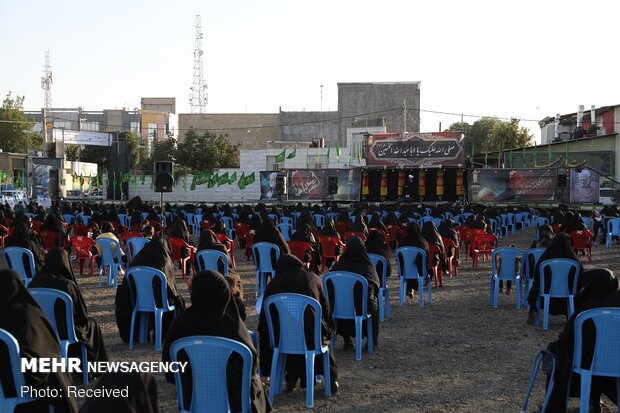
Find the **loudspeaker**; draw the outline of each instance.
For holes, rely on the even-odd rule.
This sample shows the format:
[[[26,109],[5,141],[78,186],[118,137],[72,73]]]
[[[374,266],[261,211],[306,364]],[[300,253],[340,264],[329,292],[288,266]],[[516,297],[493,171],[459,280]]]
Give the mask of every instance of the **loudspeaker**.
[[[58,198],[60,195],[60,183],[59,170],[55,168],[51,168],[53,169],[49,169],[48,176],[48,195],[52,198]]]
[[[560,188],[565,188],[567,185],[567,175],[565,174],[561,174],[559,175],[558,176],[558,180],[557,180],[559,189]]]
[[[283,175],[278,175],[276,178],[276,192],[278,196],[282,196],[286,194],[287,192],[287,177]]]
[[[174,186],[173,167],[173,163],[170,161],[154,161],[154,192],[172,192]]]
[[[338,192],[338,177],[331,176],[329,177],[328,178],[328,194],[333,195],[337,194]]]

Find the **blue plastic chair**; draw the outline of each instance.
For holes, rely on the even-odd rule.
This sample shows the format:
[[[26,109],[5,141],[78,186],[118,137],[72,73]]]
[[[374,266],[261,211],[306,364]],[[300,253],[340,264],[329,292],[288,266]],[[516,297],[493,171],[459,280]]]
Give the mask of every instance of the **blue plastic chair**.
[[[406,302],[406,279],[414,279],[418,281],[418,287],[420,307],[424,307],[424,282],[427,281],[428,302],[432,305],[432,292],[430,278],[427,269],[427,260],[426,253],[423,249],[416,247],[411,247],[407,246],[396,249],[396,259],[400,278],[399,289],[399,293],[400,305]],[[420,275],[416,261],[418,256],[421,256],[422,273]]]
[[[212,270],[220,272],[225,276],[229,276],[229,267],[228,258],[227,254],[217,250],[206,249],[200,250],[195,253],[195,258],[197,267],[197,271]],[[224,270],[220,271],[220,264],[221,262]]]
[[[591,231],[593,229],[592,226],[592,220],[588,217],[581,217],[582,222],[583,222],[587,229]]]
[[[431,216],[424,216],[420,218],[418,224],[419,222],[420,227],[423,227],[424,223],[431,221],[432,223],[433,219]]]
[[[517,224],[521,224],[521,229],[524,229],[530,226],[529,214],[526,212],[518,212],[515,217],[516,222]]]
[[[68,225],[72,224],[72,220],[76,218],[75,217],[73,214],[69,214],[67,213],[62,215],[64,222],[68,224]]]
[[[387,260],[381,255],[376,254],[368,253],[368,255],[379,276],[381,283],[379,290],[378,301],[379,299],[379,315],[380,321],[384,321],[385,317],[390,318],[391,314],[391,307],[389,295],[389,291],[387,283]],[[378,266],[379,263],[381,263],[381,271],[379,271]]]
[[[226,229],[228,232],[228,236],[231,240],[235,238],[233,238],[234,226],[233,220],[232,218],[227,216],[224,216],[221,218],[225,225]]]
[[[87,349],[85,344],[79,342],[75,333],[74,314],[73,302],[70,296],[65,292],[49,288],[31,288],[27,290],[45,314],[55,332],[59,342],[60,348],[60,357],[64,359],[68,357],[69,346],[76,343],[80,343],[81,348],[83,382],[88,385],[88,368]],[[64,315],[66,328],[66,337],[60,337],[57,318],[55,310],[58,299],[63,302],[65,311]]]
[[[91,219],[91,216],[87,215],[80,215],[81,219],[82,219],[82,223],[86,226],[88,225]]]
[[[149,215],[150,214],[146,212],[142,212],[141,214],[141,218],[143,222],[144,221],[148,219]]]
[[[118,270],[124,265],[121,258],[122,252],[120,245],[117,241],[109,238],[101,238],[96,240],[96,244],[99,245],[101,252],[101,262],[99,270],[99,286],[101,286],[101,278],[105,268],[107,275],[107,285],[117,287]]]
[[[252,247],[252,252],[256,269],[256,277],[255,292],[256,296],[262,295],[266,285],[266,278],[269,274],[271,278],[275,278],[275,270],[272,263],[272,254],[274,254],[276,263],[279,260],[281,252],[278,246],[272,243],[264,242],[257,242]]]
[[[445,212],[443,213],[444,219],[449,220],[453,220],[454,218],[453,214],[450,212]]]
[[[126,214],[117,214],[120,224],[128,228],[131,228],[131,216],[130,216]]]
[[[139,253],[144,246],[150,242],[150,239],[141,237],[134,237],[130,238],[126,241],[127,247],[127,252],[128,262],[131,262],[135,256]]]
[[[498,237],[502,236],[502,231],[499,225],[499,224],[498,220],[492,218],[488,218],[487,221],[491,226],[491,228],[492,234]]]
[[[271,213],[272,214],[268,214],[268,217],[275,223],[277,223],[279,219],[278,216],[278,215]]]
[[[568,313],[567,318],[571,317],[574,310],[574,296],[577,292],[579,262],[569,259],[561,258],[542,261],[539,266],[540,288],[540,292],[537,301],[537,308],[540,309],[540,300],[542,299],[544,304],[543,317],[543,330],[548,330],[549,306],[551,298],[566,298],[568,302]],[[550,267],[551,273],[551,280],[548,293],[545,284],[545,269]],[[569,284],[569,275],[574,269],[574,278],[571,286]]]
[[[606,239],[606,247],[611,247],[612,237],[617,236],[615,237],[620,237],[620,218],[612,218],[607,221],[607,227],[606,225],[607,230]]]
[[[550,364],[550,372],[545,394],[546,394],[543,404],[540,407],[538,411],[543,412],[547,412],[548,403],[553,390],[556,364],[554,354],[546,350],[542,350],[537,355],[534,360],[528,384],[524,401],[521,409],[521,413],[527,412],[527,406],[540,366],[546,367]]]
[[[574,341],[573,364],[569,378],[568,389],[570,389],[573,373],[579,374],[581,379],[580,406],[580,412],[588,412],[592,376],[616,377],[616,392],[620,395],[620,308],[612,307],[606,307],[583,311],[578,314],[574,321]],[[592,360],[589,366],[584,366],[582,360],[584,358],[582,337],[583,325],[588,320],[595,325],[595,336]],[[567,391],[567,402],[570,393]]]
[[[36,270],[33,253],[28,249],[20,247],[7,247],[1,250],[9,268],[17,272],[21,275],[25,285],[27,287],[34,276],[36,272]],[[26,257],[28,264],[26,267],[24,264],[24,257]]]
[[[334,212],[330,212],[325,215],[326,219],[330,219],[335,222],[337,222],[338,218],[338,214]]]
[[[522,279],[524,283],[524,304],[529,310],[529,303],[527,302],[527,298],[531,289],[533,285],[534,279],[534,269],[540,258],[546,249],[544,248],[534,248],[524,251],[524,262],[521,267],[523,270],[522,275]],[[530,256],[532,256],[534,260],[533,266],[530,268]],[[533,275],[530,278],[530,273]]]
[[[337,325],[337,319],[350,319],[354,320],[356,333],[356,360],[362,360],[362,321],[367,319],[367,333],[368,353],[373,353],[372,315],[368,311],[367,301],[368,293],[368,281],[362,276],[352,272],[339,271],[335,272],[330,272],[324,275],[322,280],[325,291],[329,291],[328,286],[330,282],[333,286],[334,296],[332,314]],[[356,313],[354,288],[357,283],[361,284],[362,288],[361,297],[361,310],[360,314]],[[332,344],[335,349],[336,343],[336,334],[332,339]]]
[[[520,249],[512,247],[501,247],[492,250],[492,266],[490,292],[490,303],[496,308],[498,308],[499,284],[500,281],[511,281],[516,289],[516,307],[518,310],[521,306],[521,275],[523,264],[523,256],[524,252]],[[497,269],[497,259],[499,258],[501,263],[499,273]],[[518,259],[520,261],[519,272],[515,271]]]
[[[434,216],[431,220],[435,225],[436,228],[438,228],[441,224],[443,221],[443,219],[439,218],[435,218]]]
[[[186,408],[183,398],[183,377],[179,371],[174,373],[177,393],[178,411],[183,413],[214,412],[231,412],[226,379],[229,360],[233,353],[239,354],[243,362],[241,378],[241,413],[251,413],[251,397],[250,393],[253,362],[252,352],[245,344],[227,338],[212,336],[190,336],[173,341],[170,350],[170,357],[173,362],[179,362],[179,354],[182,350],[187,356],[191,367],[192,391],[189,408]]]
[[[145,342],[148,325],[148,318],[146,313],[153,313],[155,321],[155,347],[157,351],[161,350],[162,330],[162,323],[163,313],[175,310],[175,306],[168,303],[167,290],[167,282],[165,274],[161,271],[154,268],[143,266],[137,266],[128,268],[124,281],[128,284],[131,293],[131,297],[135,299],[131,319],[129,350],[133,348],[134,329],[137,315],[140,320],[140,343]],[[159,278],[161,290],[158,292],[153,291],[153,279]],[[154,294],[161,294],[161,299],[162,307],[157,307]]]
[[[271,373],[271,385],[269,391],[269,398],[272,403],[276,393],[280,395],[285,371],[286,359],[287,354],[304,355],[306,363],[306,406],[311,409],[314,404],[314,385],[315,376],[314,371],[315,357],[318,355],[322,356],[325,384],[325,393],[326,397],[331,397],[331,385],[329,351],[328,345],[323,345],[321,326],[322,309],[318,301],[313,298],[304,295],[291,293],[283,293],[268,297],[263,303],[268,327],[270,344],[273,350]],[[308,348],[305,332],[304,317],[305,311],[309,307],[314,311],[313,334],[313,348]],[[273,317],[272,313],[274,308],[278,316],[279,336],[276,341]]]
[[[541,226],[544,225],[548,225],[550,224],[550,220],[548,218],[544,217],[537,217],[534,222],[536,229],[536,239],[539,239],[539,231]]]
[[[313,217],[314,222],[316,227],[319,229],[320,229],[324,226],[325,222],[325,216],[321,214],[315,214]]]
[[[19,343],[13,335],[4,329],[0,329],[0,342],[4,343],[8,352],[9,366],[3,366],[3,368],[11,372],[14,389],[17,396],[16,397],[8,398],[4,393],[2,386],[0,384],[0,405],[2,408],[2,412],[12,413],[16,406],[32,402],[38,399],[27,396],[20,396],[20,389],[27,384],[25,384],[25,377],[21,370],[21,360]],[[50,406],[50,411],[54,411],[53,410]],[[4,384],[8,386],[8,382]]]
[[[283,217],[280,217],[280,224],[287,224],[291,225],[292,228],[294,224],[293,219],[293,218],[285,216],[281,216]]]
[[[278,225],[278,227],[283,236],[286,242],[290,241],[290,237],[293,232],[293,226],[289,224],[285,223],[282,223]]]

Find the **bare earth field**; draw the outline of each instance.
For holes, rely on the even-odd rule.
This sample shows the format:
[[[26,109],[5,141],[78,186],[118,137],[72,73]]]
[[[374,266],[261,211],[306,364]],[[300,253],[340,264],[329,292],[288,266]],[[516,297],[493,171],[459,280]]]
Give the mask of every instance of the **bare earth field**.
[[[417,301],[398,306],[398,277],[395,273],[389,280],[393,316],[380,324],[379,347],[371,354],[364,353],[362,361],[355,361],[355,351],[343,351],[341,338],[336,351],[340,386],[338,394],[328,399],[324,397],[322,384],[315,388],[315,412],[519,412],[534,356],[558,335],[565,322],[565,318],[551,316],[549,331],[543,332],[541,327],[526,325],[527,309],[515,309],[515,294],[500,297],[498,310],[489,306],[490,262],[482,262],[475,272],[462,253],[459,277],[444,278],[444,288],[433,290],[433,304],[420,308]],[[155,361],[161,359],[161,354],[155,351],[153,344],[136,345],[132,351],[119,338],[114,318],[114,288],[97,286],[97,278],[79,277],[80,286],[91,314],[102,328],[108,353],[113,361]],[[237,269],[243,280],[249,316],[246,322],[249,329],[257,329],[257,320],[254,309],[254,265],[244,259],[241,249],[236,248]],[[583,263],[586,268],[604,267],[620,271],[620,248],[616,245],[608,249],[597,243],[593,249],[593,264]],[[280,412],[305,411],[305,391],[298,388],[292,393],[275,396],[274,409]],[[166,383],[163,374],[158,376],[160,412],[176,412],[176,394],[174,385]],[[500,239],[500,247],[510,243],[520,248],[527,249],[535,236],[533,228]],[[542,398],[543,381],[540,377],[528,411],[535,411]],[[178,283],[189,301],[185,282],[181,281],[179,272]],[[578,411],[576,400],[571,400],[570,411]],[[604,411],[616,411],[607,400]],[[392,253],[392,268],[397,272]]]

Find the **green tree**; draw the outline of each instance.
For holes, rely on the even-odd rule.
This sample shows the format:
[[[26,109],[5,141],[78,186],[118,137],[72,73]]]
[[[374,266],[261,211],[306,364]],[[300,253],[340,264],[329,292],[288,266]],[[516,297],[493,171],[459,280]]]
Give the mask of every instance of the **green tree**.
[[[467,136],[471,128],[470,124],[466,122],[457,122],[452,124],[448,127],[447,131],[460,131],[466,135],[464,136]]]
[[[212,170],[216,168],[227,168],[238,167],[239,163],[239,145],[233,145],[228,142],[227,135],[223,134],[217,135],[208,131],[202,135],[198,135],[193,129],[186,133],[184,142],[178,144],[176,155],[176,160],[179,164],[190,167],[195,172]]]
[[[533,137],[528,128],[523,127],[519,127],[519,120],[514,118],[509,121],[503,121],[495,117],[484,117],[474,122],[471,126],[465,138],[465,149],[468,155],[471,153],[473,143],[474,153],[479,154],[489,151],[496,151],[500,149],[519,148],[530,145]]]
[[[43,136],[31,133],[34,123],[28,120],[24,117],[23,108],[24,97],[16,96],[14,99],[10,91],[5,98],[0,109],[0,127],[0,148],[6,152],[26,153],[28,149],[38,150],[42,148],[43,142]]]
[[[130,159],[129,162],[129,167],[131,168],[137,166],[140,162],[141,156],[140,152],[140,148],[138,142],[137,134],[134,132],[127,131],[119,133],[118,137],[119,141],[126,141],[127,153]]]
[[[79,146],[77,145],[70,144],[66,144],[64,148],[64,151],[66,158],[67,161],[76,161],[78,157],[79,152]]]

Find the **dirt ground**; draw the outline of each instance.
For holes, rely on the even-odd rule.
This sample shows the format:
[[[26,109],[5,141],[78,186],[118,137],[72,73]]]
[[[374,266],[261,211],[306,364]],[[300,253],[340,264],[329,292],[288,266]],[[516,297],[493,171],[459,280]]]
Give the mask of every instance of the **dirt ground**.
[[[520,411],[533,360],[537,352],[555,339],[565,323],[565,318],[551,316],[548,331],[543,333],[541,326],[526,325],[527,309],[515,309],[515,294],[500,297],[498,310],[489,305],[490,262],[482,262],[475,272],[462,253],[458,277],[444,278],[444,288],[433,289],[433,304],[420,308],[412,299],[400,307],[398,301],[398,277],[395,273],[389,280],[393,316],[380,324],[379,347],[371,354],[364,353],[362,361],[355,361],[355,351],[343,351],[341,338],[336,349],[340,388],[337,395],[325,399],[322,384],[315,387],[315,412],[515,412]],[[135,345],[132,351],[120,340],[114,318],[114,288],[98,287],[96,278],[85,276],[78,279],[90,313],[102,328],[108,353],[113,361],[155,361],[161,359],[161,354],[155,351],[153,344]],[[254,309],[254,265],[246,261],[240,249],[236,249],[237,272],[241,273],[249,315],[246,323],[249,329],[257,329],[257,320]],[[596,266],[619,270],[618,245],[608,249],[597,243],[593,249],[593,264],[583,263],[586,268]],[[276,396],[274,407],[279,412],[305,411],[305,392],[297,388],[293,393]],[[160,412],[176,412],[176,394],[174,385],[166,383],[162,374],[158,378]],[[526,250],[535,236],[534,230],[529,228],[500,239],[500,245],[512,244]],[[543,376],[537,382],[536,391],[530,402],[528,411],[535,411],[542,398]],[[178,283],[190,303],[185,283],[178,277]],[[577,400],[571,400],[571,411],[576,411]],[[607,400],[604,411],[615,411]],[[396,268],[392,253],[392,268]]]

